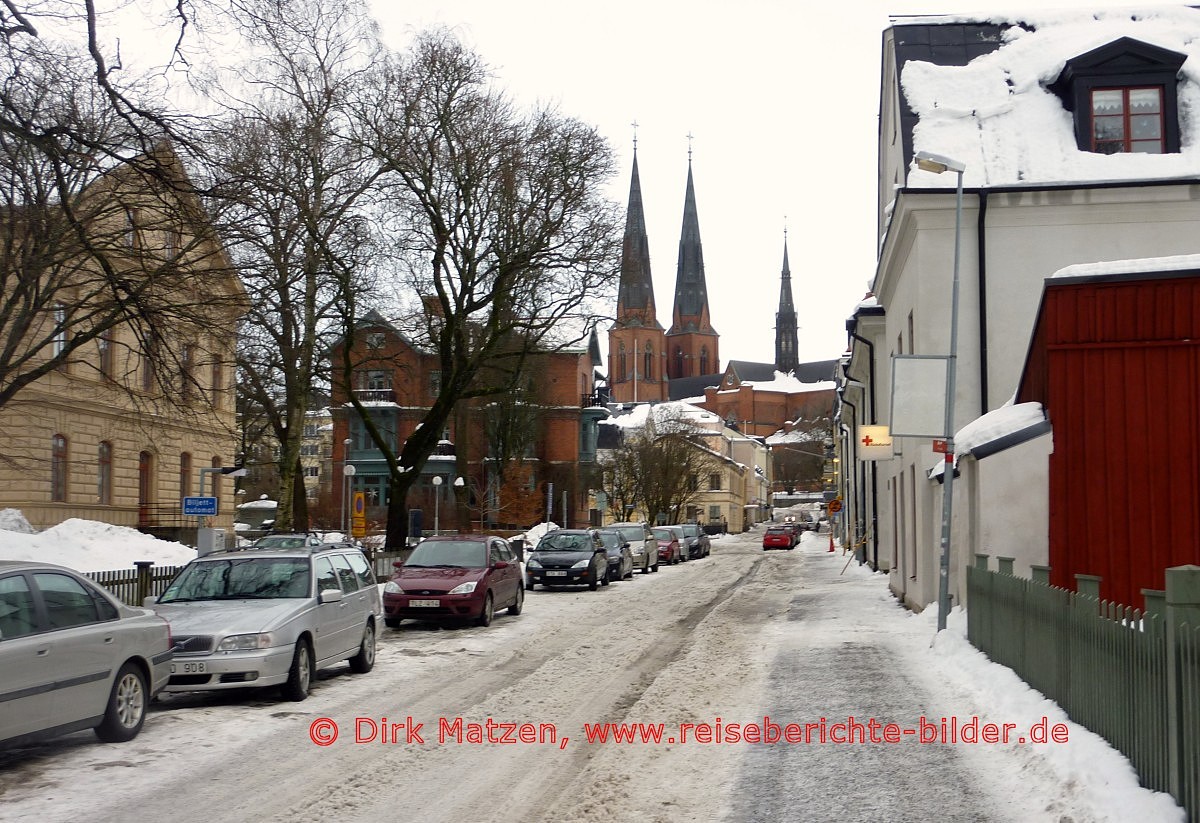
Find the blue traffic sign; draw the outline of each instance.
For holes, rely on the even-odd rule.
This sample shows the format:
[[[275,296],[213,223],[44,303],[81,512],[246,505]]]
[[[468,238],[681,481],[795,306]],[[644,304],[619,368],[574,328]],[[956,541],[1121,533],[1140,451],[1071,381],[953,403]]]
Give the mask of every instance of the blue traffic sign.
[[[212,496],[196,496],[192,497],[183,497],[183,516],[215,516],[217,513],[217,498]]]

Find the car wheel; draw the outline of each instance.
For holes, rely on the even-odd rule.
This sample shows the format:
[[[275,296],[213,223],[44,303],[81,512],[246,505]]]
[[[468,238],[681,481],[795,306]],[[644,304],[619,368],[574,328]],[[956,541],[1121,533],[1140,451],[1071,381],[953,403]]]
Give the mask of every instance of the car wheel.
[[[401,619],[397,618],[384,618],[385,626],[391,629],[395,629],[399,628],[401,623]]]
[[[516,599],[513,605],[508,608],[507,612],[509,615],[516,616],[521,614],[523,608],[524,594],[524,590],[522,587],[518,587],[516,593]]]
[[[492,593],[490,591],[486,594],[484,603],[480,614],[476,619],[476,624],[482,627],[487,627],[491,625],[494,614],[494,602]]]
[[[147,692],[146,677],[135,663],[126,662],[120,669],[113,685],[102,721],[95,729],[95,733],[99,739],[105,742],[124,742],[136,737],[143,725],[147,707]]]
[[[376,639],[374,623],[369,621],[365,626],[361,643],[358,652],[349,659],[349,665],[352,672],[362,674],[371,671],[374,665],[376,648],[375,643]]]
[[[651,568],[649,558],[647,557],[646,561],[643,566],[642,571],[643,574],[648,574],[651,572]]]
[[[282,695],[284,699],[296,702],[302,701],[307,698],[313,674],[313,663],[310,649],[306,640],[302,638],[296,643],[292,663],[289,669],[287,681],[280,688]]]
[[[525,583],[524,588],[527,590],[533,590],[536,584],[531,581]]]
[[[605,586],[609,586],[611,581],[611,572],[610,568],[606,565],[603,576],[601,580],[601,585]]]
[[[588,582],[588,586],[589,590],[594,591],[598,589],[599,585],[599,581],[596,575],[592,574]]]
[[[654,565],[651,568],[651,572],[656,573],[659,569],[659,565],[657,561],[656,561]]]

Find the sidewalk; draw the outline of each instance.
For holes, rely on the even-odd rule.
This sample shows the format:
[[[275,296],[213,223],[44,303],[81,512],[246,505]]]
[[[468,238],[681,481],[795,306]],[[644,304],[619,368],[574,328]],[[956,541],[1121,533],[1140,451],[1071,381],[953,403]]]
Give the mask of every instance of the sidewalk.
[[[872,573],[840,552],[828,552],[828,534],[804,534],[795,592],[771,670],[765,714],[781,725],[825,722],[825,743],[819,726],[808,727],[809,743],[754,746],[747,754],[734,793],[730,821],[1072,821],[1185,821],[1183,812],[1169,796],[1140,788],[1129,762],[1100,738],[1068,720],[1063,712],[1006,669],[992,663],[966,642],[966,613],[953,611],[946,631],[936,636],[936,606],[916,616],[901,608],[887,590],[886,575]],[[986,733],[991,722],[999,735],[1009,723],[1009,742],[960,742],[976,729]],[[1043,723],[1069,742],[1032,743]],[[942,743],[944,717],[946,741],[954,730],[960,743]],[[895,743],[883,742],[889,722]],[[853,734],[854,742],[832,742]]]

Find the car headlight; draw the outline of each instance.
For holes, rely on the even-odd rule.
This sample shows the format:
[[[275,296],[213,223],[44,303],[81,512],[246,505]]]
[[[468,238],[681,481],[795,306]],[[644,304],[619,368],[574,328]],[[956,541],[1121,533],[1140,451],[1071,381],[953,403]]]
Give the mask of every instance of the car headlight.
[[[535,558],[529,558],[526,562],[527,568],[533,568],[538,569],[542,568],[540,562]]]
[[[394,581],[388,581],[385,585],[383,591],[386,593],[395,594],[399,594],[403,593],[403,589]]]
[[[457,594],[469,594],[474,592],[477,585],[477,581],[468,581],[470,582],[465,582],[457,586],[448,593],[452,595]]]
[[[585,558],[575,563],[571,568],[576,569],[581,569],[589,567],[591,563],[590,559]]]
[[[269,633],[254,633],[250,634],[231,635],[224,638],[217,647],[217,651],[228,651],[251,650],[268,648],[273,645],[273,636]]]

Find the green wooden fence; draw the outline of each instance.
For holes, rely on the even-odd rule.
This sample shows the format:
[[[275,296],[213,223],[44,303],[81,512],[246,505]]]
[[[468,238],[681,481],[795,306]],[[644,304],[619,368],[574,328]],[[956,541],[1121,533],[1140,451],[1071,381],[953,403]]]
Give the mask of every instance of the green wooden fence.
[[[1146,788],[1170,793],[1195,821],[1200,821],[1200,566],[1167,569],[1167,592],[1145,591],[1146,612],[1099,599],[1099,577],[1078,574],[1076,592],[1049,586],[1047,567],[1033,567],[1034,580],[1013,577],[1011,560],[1001,557],[999,573],[987,570],[987,555],[976,555],[976,566],[968,568],[968,640],[994,661],[1012,669],[1032,687],[1059,704],[1073,720],[1100,735],[1129,759]]]

